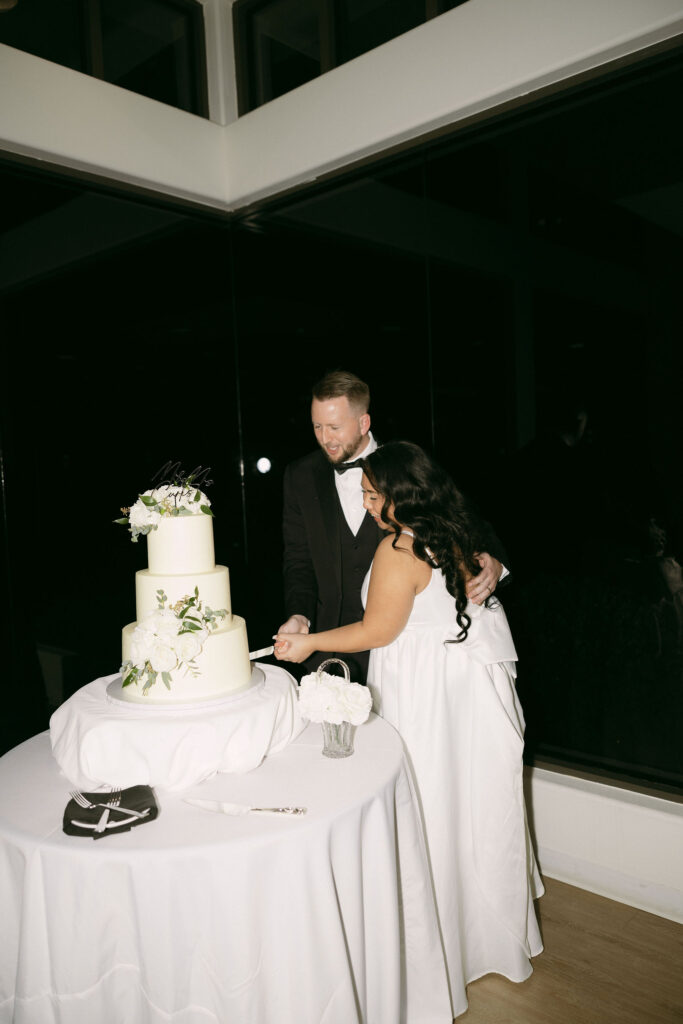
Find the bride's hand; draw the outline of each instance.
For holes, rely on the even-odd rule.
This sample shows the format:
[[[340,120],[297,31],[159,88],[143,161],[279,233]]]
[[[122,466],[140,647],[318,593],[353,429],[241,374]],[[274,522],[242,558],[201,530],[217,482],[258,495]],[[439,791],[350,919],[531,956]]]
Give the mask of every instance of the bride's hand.
[[[280,633],[274,637],[274,652],[276,659],[298,663],[305,661],[316,649],[311,635],[295,633]]]

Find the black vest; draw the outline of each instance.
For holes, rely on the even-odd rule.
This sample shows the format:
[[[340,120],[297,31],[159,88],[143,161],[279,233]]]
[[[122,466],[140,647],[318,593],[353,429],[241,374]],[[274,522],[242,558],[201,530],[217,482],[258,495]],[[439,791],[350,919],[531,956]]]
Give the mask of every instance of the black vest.
[[[340,502],[337,499],[341,556],[341,568],[342,596],[339,625],[346,625],[360,620],[363,616],[363,608],[361,600],[361,588],[381,537],[381,532],[372,518],[366,513],[358,533],[354,536],[347,522]]]

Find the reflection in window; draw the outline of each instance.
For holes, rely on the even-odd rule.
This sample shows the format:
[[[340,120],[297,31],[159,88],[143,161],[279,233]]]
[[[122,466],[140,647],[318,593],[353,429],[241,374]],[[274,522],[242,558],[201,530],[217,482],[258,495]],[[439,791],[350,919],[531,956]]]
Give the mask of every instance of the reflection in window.
[[[338,47],[338,63],[342,63],[358,56],[417,26],[425,21],[425,7],[424,0],[407,0],[399,4],[392,0],[339,0],[338,9],[339,40]]]
[[[164,0],[100,0],[103,78],[111,83],[191,112],[198,112],[201,108],[196,69],[196,34],[192,29],[191,12],[184,6],[170,5]]]
[[[255,106],[260,105],[299,86],[321,74],[321,22],[323,5],[317,0],[276,0],[262,9],[255,11],[251,21],[251,41],[250,52],[252,57],[251,78],[253,93],[256,99]]]
[[[202,5],[192,0],[60,0],[59,4],[50,0],[20,0],[13,9],[0,12],[0,42],[195,114],[208,116]]]
[[[368,0],[236,0],[233,7],[239,104],[240,113],[245,113],[410,30],[435,16],[471,0]]]

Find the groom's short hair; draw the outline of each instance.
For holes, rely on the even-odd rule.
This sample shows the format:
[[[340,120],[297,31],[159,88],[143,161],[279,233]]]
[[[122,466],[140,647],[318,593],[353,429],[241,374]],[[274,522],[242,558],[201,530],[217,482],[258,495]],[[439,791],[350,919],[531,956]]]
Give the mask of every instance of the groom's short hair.
[[[327,374],[312,387],[312,398],[319,401],[327,401],[334,398],[346,397],[350,405],[362,413],[367,413],[370,403],[370,391],[368,385],[354,374],[343,370],[336,370]]]

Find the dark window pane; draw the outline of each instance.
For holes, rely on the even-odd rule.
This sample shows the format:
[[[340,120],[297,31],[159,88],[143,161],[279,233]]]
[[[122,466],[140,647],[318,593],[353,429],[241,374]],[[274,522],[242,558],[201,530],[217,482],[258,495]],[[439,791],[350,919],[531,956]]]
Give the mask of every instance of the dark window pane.
[[[194,33],[198,30],[190,10],[153,0],[101,0],[101,17],[103,76],[105,80],[135,92],[194,113],[201,113],[197,86],[198,70],[196,66]]]
[[[341,64],[374,48],[417,26],[425,21],[425,0],[405,0],[399,4],[394,0],[341,0],[338,6],[339,16],[339,33],[337,57],[337,63]]]
[[[426,163],[426,195],[433,202],[495,220],[505,220],[508,215],[509,199],[508,169],[506,165],[504,152],[493,145],[482,144],[459,148],[444,155],[436,155]]]
[[[469,0],[437,0],[437,4],[438,12],[441,13],[454,9],[459,6],[468,1]]]
[[[79,0],[60,0],[59,4],[51,0],[32,0],[28,3],[19,1],[14,8],[8,11],[0,11],[0,42],[20,50],[78,71],[86,71],[82,46],[82,31]]]
[[[320,0],[308,0],[301,2],[294,0],[277,0],[251,14],[249,29],[250,47],[252,106],[258,106],[287,92],[317,77],[321,72],[321,49]]]

